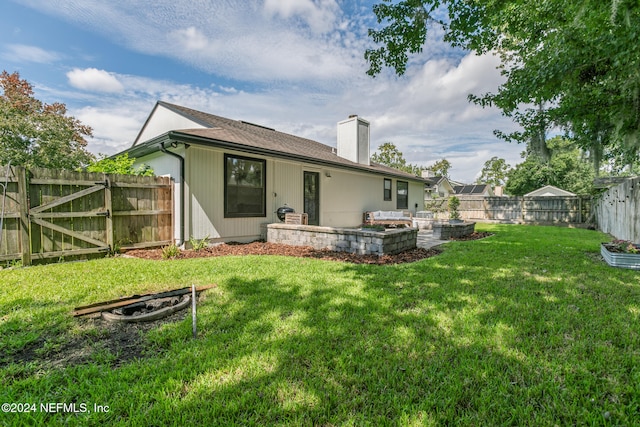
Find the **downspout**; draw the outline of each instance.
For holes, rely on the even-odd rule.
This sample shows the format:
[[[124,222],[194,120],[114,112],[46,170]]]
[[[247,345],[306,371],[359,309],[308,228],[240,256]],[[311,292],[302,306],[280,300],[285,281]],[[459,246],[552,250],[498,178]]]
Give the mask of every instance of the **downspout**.
[[[180,227],[180,240],[177,245],[180,246],[184,243],[185,229],[185,216],[184,218],[185,211],[184,200],[185,196],[184,192],[185,186],[185,158],[182,156],[173,152],[167,150],[164,145],[164,142],[159,144],[159,146],[161,151],[166,154],[170,155],[179,159],[180,163],[180,179],[181,177],[180,186],[180,220],[181,218]]]

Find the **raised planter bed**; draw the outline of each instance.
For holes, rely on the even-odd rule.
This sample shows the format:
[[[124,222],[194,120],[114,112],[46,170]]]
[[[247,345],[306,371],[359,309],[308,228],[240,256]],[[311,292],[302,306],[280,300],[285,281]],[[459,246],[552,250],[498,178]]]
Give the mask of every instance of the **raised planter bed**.
[[[475,222],[463,222],[459,223],[439,222],[435,222],[432,226],[434,237],[441,240],[448,240],[453,237],[463,237],[469,235],[473,233],[475,229]]]
[[[601,254],[605,260],[610,266],[629,269],[640,270],[640,254],[613,252],[608,249],[606,244],[601,244]]]
[[[414,228],[390,229],[380,231],[360,229],[328,227],[276,223],[267,225],[267,241],[271,243],[279,243],[296,246],[309,246],[315,249],[327,249],[338,252],[345,252],[366,255],[374,254],[379,256],[396,254],[407,250],[416,248],[418,230]]]

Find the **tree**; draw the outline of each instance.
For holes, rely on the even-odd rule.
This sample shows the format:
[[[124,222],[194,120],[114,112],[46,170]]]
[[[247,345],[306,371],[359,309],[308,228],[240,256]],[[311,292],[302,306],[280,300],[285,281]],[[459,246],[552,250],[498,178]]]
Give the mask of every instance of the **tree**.
[[[449,175],[449,170],[452,166],[450,162],[445,158],[443,158],[443,159],[436,162],[427,169],[431,170],[435,177],[436,176],[443,176],[448,177]]]
[[[511,166],[507,164],[505,159],[495,156],[486,161],[479,177],[476,181],[477,184],[487,184],[493,187],[502,186],[505,184],[508,172],[511,170]]]
[[[135,158],[129,158],[128,153],[125,153],[112,158],[101,155],[101,158],[93,162],[85,168],[89,172],[99,172],[113,174],[147,176],[153,176],[155,171],[147,165],[143,164],[134,169]]]
[[[67,115],[66,105],[60,103],[46,104],[34,98],[32,85],[25,80],[22,80],[17,72],[10,74],[4,70],[0,76],[0,87],[3,91],[0,95],[0,164],[8,164],[25,166],[73,170],[83,166],[94,160],[94,156],[86,150],[86,136],[91,136],[92,130],[73,117]]]
[[[546,164],[538,159],[533,157],[529,157],[523,162],[519,164],[509,172],[505,188],[505,192],[510,195],[517,196],[521,196],[549,184],[551,179],[552,172],[550,166]]]
[[[550,161],[546,162],[536,156],[528,156],[524,162],[519,164],[508,173],[505,191],[512,195],[523,195],[546,185],[552,185],[579,194],[592,194],[593,187],[594,172],[576,144],[569,140],[560,137],[556,137],[548,141],[548,147],[551,153]]]
[[[371,157],[371,161],[402,171],[416,175],[420,175],[420,170],[421,168],[416,165],[410,164],[404,159],[403,154],[392,142],[386,142],[379,146],[376,152]]]
[[[379,47],[366,50],[365,57],[370,63],[369,75],[375,76],[386,66],[393,67],[398,74],[405,73],[410,54],[422,51],[429,27],[438,26],[444,31],[444,40],[455,46],[481,54],[494,51],[501,59],[501,70],[507,81],[493,93],[470,95],[469,100],[483,106],[496,106],[522,126],[525,131],[505,136],[509,139],[528,144],[528,151],[548,162],[551,157],[537,151],[544,148],[545,131],[553,126],[561,127],[591,159],[596,172],[603,154],[608,151],[629,164],[637,163],[640,144],[640,72],[640,44],[638,40],[637,23],[640,19],[640,3],[633,0],[616,0],[612,2],[597,0],[546,0],[542,2],[523,0],[504,1],[500,0],[473,1],[463,0],[405,0],[394,2],[384,0],[372,7],[380,26],[369,30],[369,35]]]

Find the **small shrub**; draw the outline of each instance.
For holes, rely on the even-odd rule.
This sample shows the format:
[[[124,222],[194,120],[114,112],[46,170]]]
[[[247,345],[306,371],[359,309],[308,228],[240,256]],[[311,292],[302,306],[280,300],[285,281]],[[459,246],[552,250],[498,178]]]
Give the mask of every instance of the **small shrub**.
[[[615,240],[608,244],[609,248],[615,252],[621,253],[625,253],[636,254],[640,253],[640,247],[631,242],[627,240]]]
[[[453,197],[450,197],[448,202],[449,214],[449,218],[452,219],[456,220],[460,219],[460,214],[458,210],[460,203],[459,199],[455,196],[451,196]]]
[[[162,258],[165,259],[173,259],[177,258],[180,254],[181,252],[180,248],[176,245],[175,244],[171,244],[162,248]]]
[[[194,251],[199,251],[207,247],[208,243],[209,236],[208,234],[205,238],[201,239],[195,239],[192,235],[189,241],[191,246]]]
[[[20,260],[8,260],[3,268],[3,265],[0,265],[0,270],[2,270],[4,268],[21,268],[22,266],[22,261]]]

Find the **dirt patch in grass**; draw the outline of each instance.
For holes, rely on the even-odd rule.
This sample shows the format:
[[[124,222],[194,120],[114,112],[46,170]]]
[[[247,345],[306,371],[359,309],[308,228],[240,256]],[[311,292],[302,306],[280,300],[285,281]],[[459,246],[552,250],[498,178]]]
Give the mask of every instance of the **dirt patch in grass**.
[[[65,334],[53,336],[44,336],[28,344],[20,350],[0,359],[0,369],[13,363],[35,365],[39,368],[66,368],[78,365],[97,363],[105,363],[114,368],[131,361],[154,356],[162,353],[166,350],[148,342],[147,333],[166,324],[175,323],[183,320],[190,311],[185,309],[156,321],[133,323],[110,322],[97,318],[80,317],[76,319],[80,332],[75,334]]]

